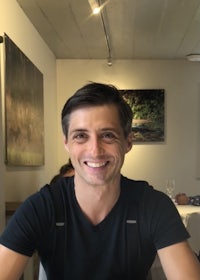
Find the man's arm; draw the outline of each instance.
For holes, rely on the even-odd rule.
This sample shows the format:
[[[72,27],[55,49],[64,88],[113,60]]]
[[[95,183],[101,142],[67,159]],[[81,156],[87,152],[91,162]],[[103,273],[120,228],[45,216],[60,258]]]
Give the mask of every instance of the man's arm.
[[[13,251],[0,244],[0,280],[16,280],[20,279],[21,275],[22,275],[27,263],[28,263],[29,257],[26,256]]]
[[[178,243],[158,250],[158,253],[163,269],[168,280],[190,280],[188,279],[196,280],[200,280],[200,265],[196,257],[190,248],[187,242],[185,241]]]

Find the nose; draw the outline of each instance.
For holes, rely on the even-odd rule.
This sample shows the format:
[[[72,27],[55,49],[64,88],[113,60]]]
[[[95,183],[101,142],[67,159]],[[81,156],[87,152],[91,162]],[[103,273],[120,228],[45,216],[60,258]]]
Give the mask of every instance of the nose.
[[[93,156],[97,156],[103,154],[104,148],[103,149],[103,144],[100,138],[101,137],[99,137],[95,135],[95,136],[92,137],[90,143],[89,142],[90,147],[89,145],[90,152],[91,152]]]

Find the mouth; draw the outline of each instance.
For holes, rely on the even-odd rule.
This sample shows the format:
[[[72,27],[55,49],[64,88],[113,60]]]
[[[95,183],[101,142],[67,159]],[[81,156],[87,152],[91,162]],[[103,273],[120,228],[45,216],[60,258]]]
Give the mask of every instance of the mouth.
[[[95,168],[105,167],[108,163],[107,161],[97,162],[92,162],[86,161],[85,163],[88,167]]]

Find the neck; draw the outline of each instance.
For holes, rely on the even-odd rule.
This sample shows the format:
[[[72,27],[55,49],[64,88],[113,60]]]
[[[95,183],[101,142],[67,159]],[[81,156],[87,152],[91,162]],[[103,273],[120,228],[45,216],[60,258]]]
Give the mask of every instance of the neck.
[[[92,223],[95,225],[99,223],[104,220],[104,219],[108,214],[116,203],[119,197],[120,193],[120,179],[117,180],[111,184],[101,186],[81,185],[81,183],[76,181],[80,181],[75,179],[75,192],[76,198],[81,209],[85,215],[90,221]]]

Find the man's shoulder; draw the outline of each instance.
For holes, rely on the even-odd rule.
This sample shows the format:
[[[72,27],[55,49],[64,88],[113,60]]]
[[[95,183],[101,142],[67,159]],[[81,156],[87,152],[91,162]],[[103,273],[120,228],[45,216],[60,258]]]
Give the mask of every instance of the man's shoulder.
[[[124,186],[131,190],[135,191],[145,189],[153,190],[153,188],[147,181],[141,180],[134,180],[126,177],[122,175],[121,178],[121,184],[124,188]]]
[[[69,185],[71,181],[66,178],[61,178],[61,180],[59,180],[55,183],[51,184],[46,184],[42,186],[39,190],[28,197],[22,204],[19,208],[23,209],[25,212],[29,212],[32,209],[33,212],[35,209],[40,209],[40,211],[47,211],[52,213],[52,209],[54,209],[55,200],[56,200],[56,204],[59,204],[62,200],[65,193],[65,191]]]
[[[60,177],[56,182],[44,185],[40,190],[40,192],[46,195],[48,194],[62,192],[65,188],[66,190],[71,186],[72,188],[74,180],[74,179],[73,175],[72,177]]]
[[[153,189],[153,187],[149,185],[150,184],[146,181],[142,180],[135,180],[122,176],[121,179],[121,186],[123,190],[124,193],[126,193],[127,197],[131,199],[132,200],[137,200],[135,201],[141,200],[142,197],[144,197],[144,195],[152,191]]]

